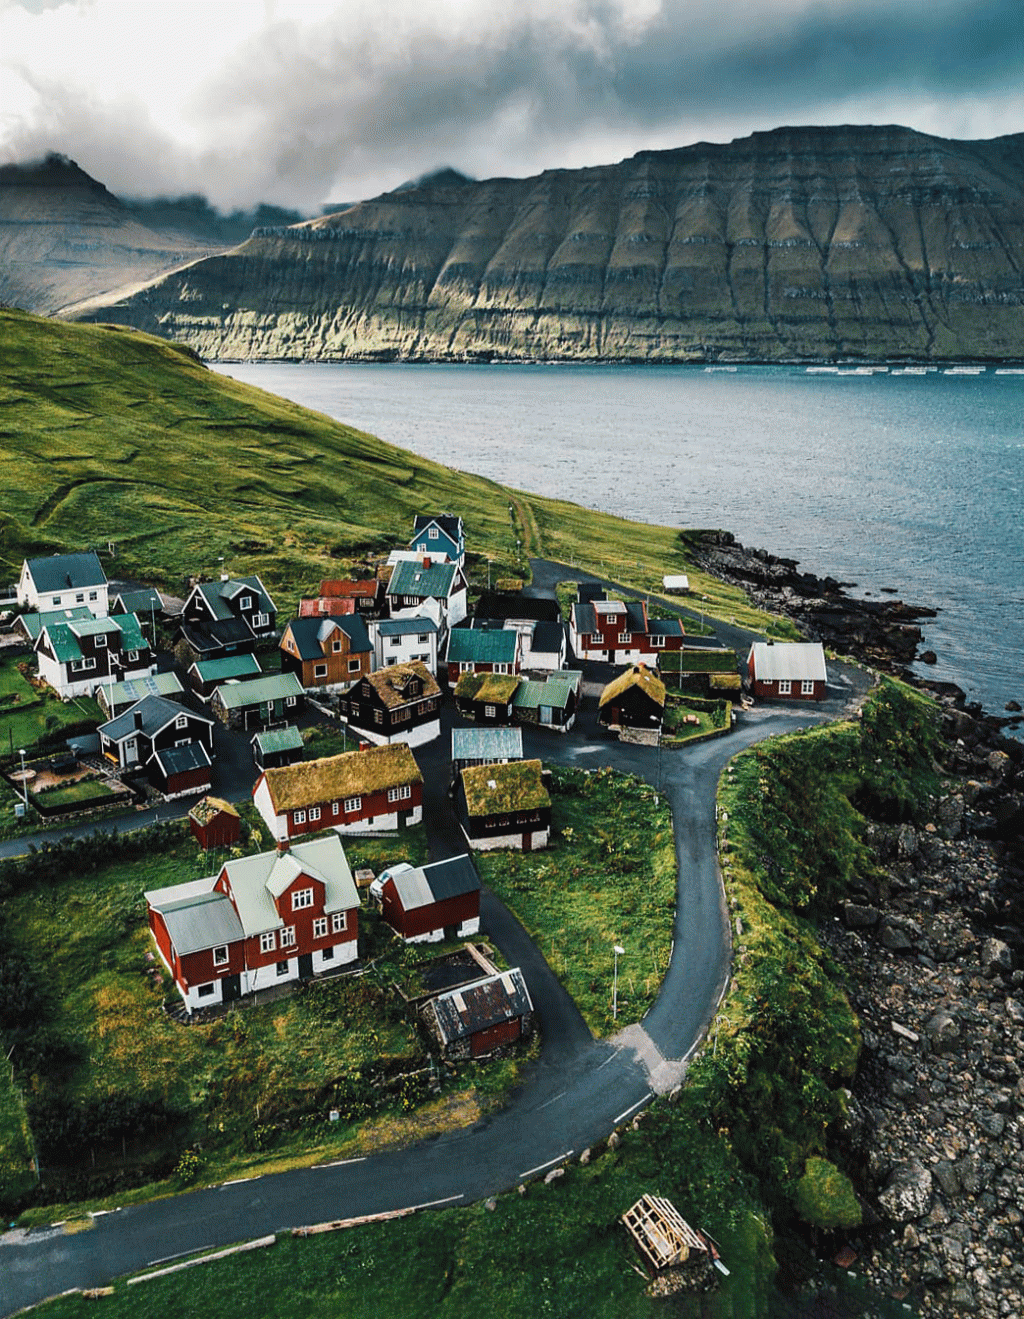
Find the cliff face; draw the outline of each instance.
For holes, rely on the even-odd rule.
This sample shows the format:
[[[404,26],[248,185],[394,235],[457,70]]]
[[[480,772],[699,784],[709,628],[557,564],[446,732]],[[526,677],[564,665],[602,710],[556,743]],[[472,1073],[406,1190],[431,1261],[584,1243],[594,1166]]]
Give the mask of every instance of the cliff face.
[[[646,152],[613,166],[472,183],[448,174],[295,227],[259,230],[236,250],[173,273],[134,296],[91,314],[185,340],[207,358],[304,358],[714,360],[1024,358],[1024,134],[983,142],[950,142],[900,128],[778,129],[723,146],[702,144],[670,152]]]

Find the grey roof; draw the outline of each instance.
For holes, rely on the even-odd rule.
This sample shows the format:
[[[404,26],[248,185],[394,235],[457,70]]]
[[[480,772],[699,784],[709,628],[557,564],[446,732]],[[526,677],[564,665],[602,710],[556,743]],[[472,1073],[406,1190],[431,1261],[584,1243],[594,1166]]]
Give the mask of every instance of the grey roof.
[[[180,716],[185,715],[191,720],[197,720],[212,726],[212,720],[197,714],[178,703],[157,695],[147,695],[126,711],[101,726],[98,731],[110,740],[116,742],[140,730],[152,737],[168,724]],[[142,716],[141,730],[135,718],[136,711]]]
[[[88,551],[28,559],[26,561],[37,591],[57,592],[69,589],[106,585],[107,579],[96,552]]]
[[[433,619],[425,618],[411,618],[382,620],[375,624],[380,634],[385,636],[398,635],[406,635],[424,633],[437,633],[439,629]]]
[[[647,625],[643,606],[641,602],[630,600],[624,602],[628,620],[629,630],[636,632],[643,632]]]
[[[565,644],[565,630],[561,623],[542,621],[538,621],[533,632],[531,648],[533,652],[558,653],[562,650]]]
[[[408,911],[444,901],[450,898],[479,890],[481,886],[480,879],[467,853],[463,855],[392,875],[390,881],[394,886],[404,911]]]
[[[224,619],[183,620],[180,625],[182,634],[188,644],[197,652],[216,652],[230,645],[247,644],[255,644],[255,635],[245,618],[232,616]]]
[[[523,755],[522,730],[517,727],[482,726],[470,728],[453,728],[451,756],[452,761],[521,759]]]
[[[279,895],[302,873],[325,884],[325,911],[329,913],[359,907],[360,900],[340,838],[334,833],[291,847],[290,851],[280,854],[276,850],[227,862],[225,866],[231,891],[234,897],[245,934],[253,934],[284,925],[277,912],[272,894]]]
[[[174,947],[179,956],[233,943],[245,937],[243,927],[229,898],[212,890],[217,877],[205,879],[145,893],[150,906],[162,916]]]
[[[581,634],[593,634],[596,630],[596,615],[591,602],[587,601],[578,601],[573,603],[571,612],[575,623],[576,631]]]
[[[753,644],[750,653],[754,661],[754,675],[760,681],[774,681],[785,679],[799,681],[810,680],[826,682],[827,678],[824,651],[821,642],[799,643],[764,643],[758,642]]]
[[[246,594],[254,596],[261,612],[276,612],[276,607],[258,576],[253,575],[244,577],[197,584],[196,589],[208,604],[216,619],[224,620],[236,616],[227,602]]]
[[[513,969],[479,980],[439,996],[430,1003],[441,1037],[445,1044],[524,1015],[534,1008],[520,968]]]
[[[226,711],[303,695],[303,688],[298,678],[291,672],[265,675],[248,681],[224,683],[216,689],[215,695]]]
[[[114,593],[111,597],[111,613],[141,613],[148,614],[152,611],[162,611],[164,607],[162,597],[156,588],[149,587],[136,590],[125,590]]]
[[[677,636],[685,635],[681,622],[677,619],[667,619],[663,620],[649,620],[648,631],[650,635]]]
[[[209,768],[212,763],[209,755],[203,743],[193,741],[184,746],[165,749],[154,753],[151,759],[157,762],[166,778],[200,768]]]

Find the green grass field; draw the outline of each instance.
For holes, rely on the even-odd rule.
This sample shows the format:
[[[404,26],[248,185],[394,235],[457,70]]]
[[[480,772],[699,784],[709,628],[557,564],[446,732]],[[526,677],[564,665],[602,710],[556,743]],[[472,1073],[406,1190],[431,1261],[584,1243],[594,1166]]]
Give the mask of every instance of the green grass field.
[[[496,851],[479,853],[476,862],[482,878],[518,916],[580,1009],[591,1030],[601,1036],[641,1019],[656,998],[669,960],[676,900],[677,869],[671,816],[663,797],[643,781],[608,770],[585,771],[554,767],[552,846],[541,852]],[[618,1020],[612,1018],[613,946],[617,943],[628,950],[619,962]]]
[[[14,756],[20,748],[30,751],[41,738],[85,721],[102,722],[103,716],[97,703],[90,698],[82,697],[65,702],[48,689],[32,686],[17,668],[18,664],[27,662],[35,669],[34,660],[8,658],[0,662],[0,756]],[[3,695],[19,699],[2,701]]]
[[[0,449],[8,497],[0,514],[0,570],[13,580],[24,556],[88,547],[104,550],[114,541],[115,558],[103,557],[108,574],[131,575],[178,592],[188,574],[219,571],[220,564],[235,574],[259,572],[285,612],[325,576],[337,576],[365,555],[407,542],[416,513],[447,508],[463,517],[480,587],[492,558],[492,575],[522,575],[526,564],[515,552],[563,559],[646,589],[657,589],[665,572],[687,572],[706,609],[762,629],[766,617],[750,607],[743,594],[695,571],[677,529],[642,524],[527,494],[417,457],[353,428],[207,370],[181,347],[116,327],[66,324],[0,310]]]

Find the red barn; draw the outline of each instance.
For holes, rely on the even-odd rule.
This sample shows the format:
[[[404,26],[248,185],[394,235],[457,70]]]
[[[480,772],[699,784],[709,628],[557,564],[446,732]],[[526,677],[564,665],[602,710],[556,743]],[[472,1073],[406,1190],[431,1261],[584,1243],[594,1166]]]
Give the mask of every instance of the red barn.
[[[224,799],[208,796],[196,804],[190,811],[188,816],[191,832],[204,850],[234,846],[240,840],[241,820],[236,808]]]
[[[824,652],[821,643],[801,643],[759,642],[752,645],[748,658],[748,674],[754,695],[761,698],[795,700],[822,700],[826,697],[827,676]]]
[[[381,887],[382,914],[389,925],[407,942],[433,942],[448,938],[468,937],[479,932],[480,896],[481,882],[467,853],[454,858],[390,874]]]

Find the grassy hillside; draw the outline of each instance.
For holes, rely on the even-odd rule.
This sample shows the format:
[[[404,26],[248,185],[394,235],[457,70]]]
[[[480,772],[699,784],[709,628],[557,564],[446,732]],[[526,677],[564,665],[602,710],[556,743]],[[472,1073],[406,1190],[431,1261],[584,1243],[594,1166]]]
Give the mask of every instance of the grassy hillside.
[[[710,596],[706,607],[764,626],[739,593],[693,573],[676,531],[618,519],[556,501],[530,496],[417,457],[357,430],[207,370],[187,349],[118,327],[70,325],[0,310],[0,446],[5,492],[0,507],[0,578],[14,581],[24,556],[115,543],[115,558],[103,557],[109,576],[135,576],[178,591],[188,574],[217,572],[221,564],[235,574],[259,571],[285,611],[299,593],[369,552],[407,541],[417,512],[450,510],[463,516],[471,550],[494,559],[496,573],[514,564],[518,539],[524,553],[576,560],[610,576],[653,587],[665,572],[689,571],[694,589]]]

